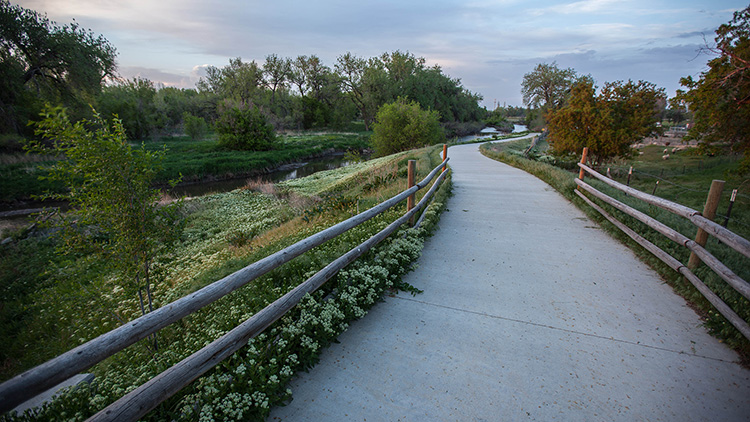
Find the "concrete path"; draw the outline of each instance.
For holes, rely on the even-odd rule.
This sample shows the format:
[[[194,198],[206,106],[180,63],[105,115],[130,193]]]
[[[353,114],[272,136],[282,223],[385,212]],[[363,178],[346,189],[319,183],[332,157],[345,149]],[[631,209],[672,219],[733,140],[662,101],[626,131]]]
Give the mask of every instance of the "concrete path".
[[[269,420],[313,421],[750,421],[750,372],[736,363],[737,355],[707,334],[696,314],[652,271],[546,184],[524,172],[481,156],[476,145],[461,145],[449,149],[454,176],[454,194],[434,236],[427,241],[418,269],[407,276],[406,281],[425,291],[422,295],[389,297],[339,337],[340,342],[323,351],[320,364],[292,381],[294,399],[288,406],[274,409]]]

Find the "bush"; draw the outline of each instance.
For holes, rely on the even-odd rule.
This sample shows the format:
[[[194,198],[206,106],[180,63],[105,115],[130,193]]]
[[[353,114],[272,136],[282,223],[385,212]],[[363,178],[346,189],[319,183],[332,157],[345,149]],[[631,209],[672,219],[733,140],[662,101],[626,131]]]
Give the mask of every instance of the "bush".
[[[494,128],[498,130],[508,132],[512,132],[514,128],[514,124],[506,119],[501,110],[492,111],[484,121],[485,124]]]
[[[183,115],[183,120],[184,130],[185,134],[189,136],[192,140],[196,140],[202,138],[206,134],[208,127],[206,122],[204,118],[192,115],[186,112]]]
[[[235,150],[262,151],[273,149],[276,139],[273,127],[257,107],[243,104],[231,106],[225,103],[215,124],[215,128],[219,135],[219,145],[225,148]]]
[[[371,139],[376,155],[382,156],[434,144],[445,142],[445,136],[439,122],[439,114],[435,111],[421,109],[417,102],[408,102],[405,98],[400,98],[396,101],[382,106],[377,113],[375,122],[373,126],[374,133]]]

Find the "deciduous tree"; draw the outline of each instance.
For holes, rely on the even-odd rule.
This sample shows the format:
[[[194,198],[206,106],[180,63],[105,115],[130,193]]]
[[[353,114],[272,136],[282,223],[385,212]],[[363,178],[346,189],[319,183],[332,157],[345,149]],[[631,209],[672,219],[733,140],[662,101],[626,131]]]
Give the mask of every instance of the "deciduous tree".
[[[437,143],[444,141],[445,137],[439,121],[438,112],[421,109],[418,103],[400,97],[397,101],[383,105],[378,112],[374,123],[372,141],[376,154],[381,156]]]
[[[741,169],[742,173],[750,171],[750,89],[750,7],[734,13],[732,21],[720,26],[716,32],[716,46],[710,50],[718,56],[708,62],[709,69],[701,74],[699,79],[695,80],[690,76],[681,79],[680,83],[688,89],[687,93],[678,91],[678,99],[685,101],[692,112],[695,124],[688,134],[686,140],[694,139],[699,140],[705,149],[720,143],[728,143],[735,152],[745,154]]]
[[[154,100],[157,92],[152,81],[138,77],[133,79],[120,81],[116,84],[105,87],[99,97],[98,108],[105,117],[117,115],[131,139],[140,140],[148,137],[156,130],[159,124],[157,111]]]
[[[290,59],[280,58],[275,54],[271,54],[266,57],[266,60],[263,66],[263,75],[265,76],[266,84],[272,92],[271,104],[274,105],[277,90],[284,87],[289,77],[291,70]]]
[[[70,106],[77,113],[87,112],[85,105],[92,102],[94,97],[99,91],[105,78],[113,75],[116,68],[115,60],[116,52],[114,47],[102,36],[80,28],[76,22],[61,26],[49,20],[46,16],[10,3],[6,0],[0,0],[0,132],[23,132],[28,120],[36,116],[45,102]]]
[[[564,69],[559,69],[555,61],[551,64],[542,63],[537,65],[533,71],[524,75],[522,85],[523,102],[526,105],[536,108],[550,109],[562,106],[573,85],[583,78],[587,81],[593,83],[593,81],[590,76],[579,77],[574,69],[570,68]]]
[[[45,108],[41,121],[36,126],[36,134],[51,142],[51,147],[39,142],[30,143],[29,149],[38,152],[52,151],[65,157],[50,169],[48,178],[65,184],[70,189],[66,193],[49,195],[54,198],[69,201],[71,209],[58,225],[62,228],[63,241],[58,248],[61,253],[77,253],[96,254],[119,270],[119,278],[123,286],[140,298],[142,313],[152,309],[151,286],[154,282],[153,260],[157,253],[179,237],[179,204],[159,205],[160,192],[151,186],[162,156],[141,148],[134,148],[128,143],[122,122],[115,118],[110,125],[95,112],[93,120],[71,123],[63,108]]]
[[[659,105],[665,97],[664,90],[658,88],[652,83],[641,81],[624,83],[620,81],[605,84],[597,96],[595,86],[588,81],[581,81],[573,86],[569,99],[564,106],[549,111],[547,117],[549,132],[549,141],[555,153],[579,153],[587,146],[595,164],[616,156],[628,156],[631,151],[631,145],[642,138],[658,132],[657,123],[662,110]]]

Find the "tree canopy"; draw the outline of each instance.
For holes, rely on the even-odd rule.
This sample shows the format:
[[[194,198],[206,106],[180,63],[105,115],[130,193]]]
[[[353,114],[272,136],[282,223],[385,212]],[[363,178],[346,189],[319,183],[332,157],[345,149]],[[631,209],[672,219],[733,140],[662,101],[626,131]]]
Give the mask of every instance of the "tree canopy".
[[[618,81],[605,84],[598,95],[592,83],[588,81],[582,81],[575,84],[571,91],[569,100],[562,107],[548,111],[549,142],[556,153],[580,153],[584,147],[588,147],[596,165],[604,160],[617,156],[628,156],[631,151],[631,144],[660,130],[657,126],[666,96],[664,90],[649,82],[642,81],[625,83]]]
[[[750,171],[750,88],[750,7],[735,13],[731,21],[720,26],[716,32],[716,47],[710,50],[719,56],[707,62],[709,69],[701,74],[697,81],[690,76],[681,79],[681,84],[688,88],[687,92],[678,91],[678,99],[687,103],[693,114],[694,123],[685,140],[695,139],[700,141],[703,148],[708,149],[720,143],[728,143],[735,152],[744,154],[741,173]]]
[[[25,131],[27,121],[38,114],[44,102],[74,106],[76,110],[87,110],[82,105],[92,103],[100,91],[105,78],[113,75],[116,68],[115,60],[116,52],[114,47],[102,36],[81,28],[75,23],[60,26],[38,12],[13,5],[8,0],[0,0],[0,132],[7,133],[11,132],[20,133]]]
[[[44,104],[65,106],[72,120],[91,117],[91,104],[107,118],[117,114],[131,140],[184,132],[184,116],[202,118],[210,125],[217,123],[226,109],[221,109],[227,101],[257,109],[276,131],[321,128],[347,128],[353,120],[363,120],[366,130],[370,128],[380,107],[401,97],[417,102],[423,109],[437,111],[442,124],[457,132],[473,126],[463,124],[481,122],[487,113],[479,104],[482,97],[465,89],[459,80],[445,75],[439,66],[428,66],[425,59],[407,52],[395,51],[368,58],[358,57],[350,53],[341,54],[330,68],[315,55],[304,55],[288,58],[269,53],[262,62],[233,58],[223,67],[209,66],[194,89],[178,89],[140,78],[126,80],[116,75],[115,49],[104,37],[82,29],[76,23],[61,25],[49,21],[45,15],[12,4],[7,0],[0,1],[0,135],[15,134],[3,137],[2,150],[18,150],[18,139],[32,135],[27,122],[36,120]]]
[[[445,137],[439,122],[439,117],[437,111],[423,110],[416,101],[409,101],[400,96],[396,101],[383,105],[378,111],[374,125],[372,140],[377,155],[381,156],[437,143],[444,141]]]
[[[537,65],[534,70],[524,75],[522,85],[523,101],[525,105],[536,108],[542,108],[547,109],[559,107],[563,105],[573,85],[577,82],[583,80],[594,83],[590,76],[578,76],[576,71],[572,68],[562,69],[558,68],[556,62],[549,64],[542,63]]]

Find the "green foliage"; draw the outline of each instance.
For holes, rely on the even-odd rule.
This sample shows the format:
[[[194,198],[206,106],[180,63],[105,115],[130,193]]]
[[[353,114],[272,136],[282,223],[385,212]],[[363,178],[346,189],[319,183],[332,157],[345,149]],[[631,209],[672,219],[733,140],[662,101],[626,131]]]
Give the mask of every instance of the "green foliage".
[[[150,137],[157,127],[157,111],[154,101],[157,92],[152,81],[141,78],[121,81],[114,85],[106,86],[99,97],[98,109],[105,117],[116,116],[121,121],[125,131],[131,139],[136,140]]]
[[[661,99],[665,98],[664,90],[656,88],[654,84],[642,81],[623,83],[619,81],[605,84],[598,96],[591,82],[581,82],[574,85],[568,102],[562,107],[549,111],[547,117],[549,125],[549,141],[556,154],[574,153],[578,154],[587,146],[595,164],[599,165],[605,160],[618,156],[629,156],[631,152],[631,145],[642,138],[659,132],[657,125],[661,112],[658,106]]]
[[[127,140],[121,121],[114,119],[111,128],[95,111],[93,121],[82,120],[72,125],[62,108],[46,108],[37,127],[37,135],[52,143],[52,151],[65,156],[68,160],[61,160],[49,169],[48,179],[64,183],[68,189],[67,193],[49,194],[53,199],[68,200],[73,210],[55,224],[61,228],[62,241],[58,246],[58,253],[69,254],[80,253],[99,256],[121,272],[121,284],[131,293],[140,292],[141,287],[150,290],[153,258],[162,248],[174,240],[178,227],[178,204],[158,206],[159,192],[150,186],[157,169],[159,155],[131,147]],[[37,152],[48,151],[48,147],[38,142],[30,144],[30,149]]]
[[[449,184],[439,189],[420,229],[405,229],[393,235],[340,273],[238,352],[144,417],[145,420],[195,420],[200,418],[222,420],[264,420],[271,406],[283,404],[292,395],[286,385],[295,372],[308,369],[317,361],[322,349],[334,341],[351,321],[361,317],[390,290],[398,286],[411,290],[401,279],[419,256],[423,240],[435,226],[448,194]],[[385,227],[403,213],[394,209],[312,250],[189,317],[160,331],[160,351],[153,355],[139,342],[93,368],[96,378],[93,385],[64,394],[37,413],[23,416],[7,416],[7,420],[83,420],[143,382],[186,357],[248,318],[338,257]],[[333,208],[317,215],[315,221],[306,224],[290,213],[288,200],[245,190],[198,198],[187,203],[187,226],[181,240],[168,255],[156,259],[169,261],[168,282],[159,284],[154,291],[156,303],[167,303],[348,217],[350,211]],[[46,301],[43,308],[34,309],[38,316],[51,322],[61,320],[57,330],[70,335],[72,347],[89,338],[103,320],[97,312],[70,312],[68,302]],[[390,157],[355,172],[343,167],[340,175],[328,177],[324,187],[321,179],[311,179],[309,183],[316,186],[305,191],[327,190],[346,196],[355,194],[362,181],[381,169],[390,172],[395,159]],[[439,163],[440,147],[409,153],[426,169]],[[360,198],[360,205],[403,188],[402,179]],[[106,268],[89,266],[96,262],[92,260],[70,269],[83,276],[94,270],[97,277],[106,278]],[[32,346],[51,348],[56,339],[54,330],[50,330],[46,342],[30,342]],[[106,293],[117,301],[123,299],[123,292],[117,290]],[[239,237],[245,244],[226,248],[228,244]],[[52,285],[47,295],[51,297],[57,292],[57,285]]]
[[[708,62],[709,70],[702,73],[699,79],[695,80],[690,76],[681,79],[681,84],[688,88],[688,92],[678,91],[677,100],[687,103],[693,113],[695,126],[689,130],[686,140],[694,139],[700,140],[704,150],[708,150],[714,144],[729,143],[735,153],[744,154],[744,162],[739,171],[745,173],[750,171],[750,109],[750,53],[750,7],[735,12],[733,19],[728,23],[721,25],[716,32],[716,47],[712,51],[719,56]]]
[[[351,197],[339,195],[326,194],[320,203],[311,208],[305,209],[302,219],[308,223],[312,221],[315,216],[322,214],[333,212],[347,212],[352,213],[352,211],[356,211],[356,207],[358,203],[357,199]]]
[[[371,139],[376,154],[382,156],[438,143],[444,142],[445,136],[439,123],[439,117],[437,111],[422,110],[418,103],[400,98],[395,102],[383,105],[377,113],[373,135]]]
[[[184,126],[184,130],[187,135],[194,141],[204,137],[208,130],[208,126],[204,118],[192,115],[187,112],[185,112],[182,117]]]
[[[335,68],[345,91],[357,107],[367,129],[372,123],[379,108],[385,104],[395,101],[401,96],[417,102],[422,108],[437,111],[443,122],[458,122],[479,121],[483,116],[484,112],[478,104],[482,97],[472,93],[461,86],[460,80],[450,78],[443,74],[439,66],[427,67],[425,58],[416,58],[413,54],[397,51],[368,59],[360,58],[348,53],[338,57]]]
[[[269,169],[291,162],[303,161],[309,158],[329,154],[333,151],[362,150],[370,147],[368,135],[345,134],[303,135],[279,138],[278,149],[270,151],[232,151],[221,148],[215,138],[210,137],[197,141],[192,141],[187,137],[164,137],[158,142],[148,142],[142,145],[146,150],[163,154],[160,168],[155,176],[154,182],[165,187],[171,179],[181,178],[187,182],[199,181],[209,178],[232,178],[257,175]],[[28,199],[30,195],[38,195],[46,191],[61,192],[65,189],[62,184],[47,179],[39,180],[39,176],[45,174],[46,168],[54,163],[55,156],[26,155],[23,159],[0,164],[0,200],[12,201],[18,199]]]
[[[215,94],[219,98],[245,103],[256,100],[257,93],[261,88],[263,81],[263,75],[262,70],[255,61],[249,62],[243,62],[239,57],[235,59],[230,59],[229,65],[222,68],[217,68],[213,66],[209,66],[206,70],[206,76],[200,79],[196,86],[200,92]]]
[[[24,133],[28,119],[36,117],[45,101],[75,107],[77,112],[86,113],[84,106],[99,92],[105,77],[112,75],[115,69],[115,48],[102,36],[96,36],[91,32],[80,28],[76,23],[60,26],[43,15],[2,0],[0,4],[0,105],[0,133]]]
[[[274,149],[276,141],[275,131],[258,107],[241,104],[234,105],[227,102],[215,124],[215,129],[219,135],[219,145],[227,149],[251,151],[262,151]]]
[[[498,130],[509,132],[513,131],[514,125],[512,122],[508,121],[502,109],[497,109],[492,112],[484,119],[484,123],[489,126],[493,127]]]
[[[573,85],[578,82],[587,82],[593,84],[593,79],[589,76],[578,76],[576,71],[572,68],[562,69],[558,68],[555,61],[551,64],[539,63],[534,70],[524,75],[522,85],[523,101],[525,105],[536,108],[541,108],[545,110],[553,109],[563,105]]]

